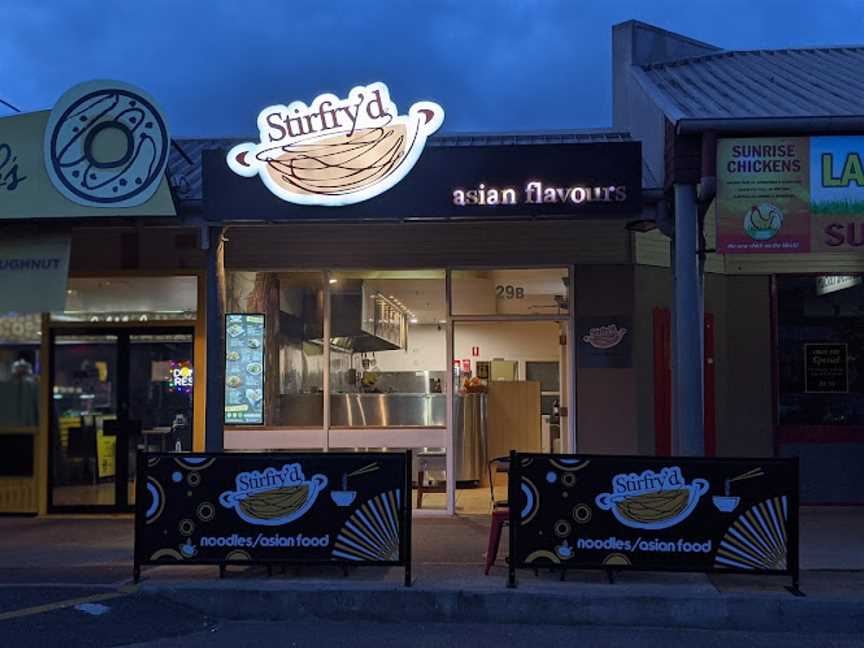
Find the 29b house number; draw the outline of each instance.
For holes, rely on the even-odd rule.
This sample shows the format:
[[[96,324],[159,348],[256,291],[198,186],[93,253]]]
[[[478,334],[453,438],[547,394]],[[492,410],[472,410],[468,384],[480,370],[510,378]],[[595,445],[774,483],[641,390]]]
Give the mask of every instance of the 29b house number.
[[[525,295],[524,287],[511,285],[496,285],[496,296],[501,299],[505,299],[509,300],[516,299],[524,299]]]

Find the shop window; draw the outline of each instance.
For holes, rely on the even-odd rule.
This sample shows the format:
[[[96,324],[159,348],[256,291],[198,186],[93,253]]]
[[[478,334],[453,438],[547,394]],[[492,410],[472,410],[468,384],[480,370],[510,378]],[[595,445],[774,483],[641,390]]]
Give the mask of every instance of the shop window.
[[[0,434],[0,477],[32,477],[34,472],[34,434]]]
[[[864,285],[859,277],[809,277],[781,277],[777,279],[779,398],[778,416],[780,424],[830,426],[864,425]]]
[[[231,313],[259,313],[265,315],[264,392],[264,423],[269,426],[284,427],[319,427],[323,425],[323,387],[324,365],[323,334],[324,310],[324,272],[274,272],[270,273],[230,272],[227,278],[227,299],[226,310]]]
[[[331,402],[330,427],[446,427],[446,317],[444,271],[369,271],[332,273],[330,277],[332,319],[330,375]]]
[[[159,277],[70,278],[68,282],[66,307],[62,313],[54,313],[51,318],[56,321],[105,322],[146,322],[172,320],[191,320],[196,318],[197,304],[197,276],[168,276]]]
[[[539,361],[526,361],[526,380],[540,382],[541,394],[541,414],[551,416],[555,413],[560,400],[560,373],[559,362]]]
[[[476,455],[481,466],[489,459],[505,455],[513,448],[523,452],[540,452],[562,447],[560,422],[557,417],[560,406],[564,406],[560,386],[560,367],[567,363],[567,347],[561,345],[562,323],[551,321],[485,321],[481,322],[456,322],[454,329],[454,370],[459,376],[459,389],[454,398],[457,447],[478,447],[482,450]],[[471,438],[479,430],[480,442]]]
[[[39,420],[39,385],[41,370],[40,346],[41,336],[41,318],[38,314],[25,316],[0,316],[0,430],[12,428],[37,428]]]
[[[454,316],[467,315],[566,315],[568,311],[568,272],[566,268],[537,269],[456,270],[451,273],[452,291],[452,312]]]

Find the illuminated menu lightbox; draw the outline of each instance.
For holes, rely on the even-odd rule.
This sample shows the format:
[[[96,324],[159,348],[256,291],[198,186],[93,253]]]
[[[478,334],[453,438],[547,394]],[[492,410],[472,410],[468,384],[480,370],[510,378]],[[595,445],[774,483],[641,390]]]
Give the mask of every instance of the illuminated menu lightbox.
[[[264,392],[264,350],[265,318],[263,314],[227,314],[226,321],[225,402],[225,423],[237,425],[250,424],[263,424]]]

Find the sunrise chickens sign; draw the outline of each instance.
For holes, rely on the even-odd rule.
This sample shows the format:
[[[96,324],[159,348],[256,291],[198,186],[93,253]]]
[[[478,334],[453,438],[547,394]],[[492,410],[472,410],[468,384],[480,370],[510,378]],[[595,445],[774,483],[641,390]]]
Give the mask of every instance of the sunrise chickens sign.
[[[272,193],[286,202],[303,205],[338,206],[355,204],[377,196],[394,186],[412,169],[422,153],[427,140],[442,124],[445,112],[438,104],[427,101],[415,102],[405,114],[400,114],[385,84],[378,82],[369,85],[354,87],[344,99],[331,94],[320,95],[308,105],[301,101],[266,107],[258,116],[259,141],[240,144],[230,150],[226,160],[231,170],[244,177],[258,176]]]
[[[717,247],[721,253],[791,253],[852,251],[864,246],[864,136],[822,136],[810,137],[724,139],[718,142]]]

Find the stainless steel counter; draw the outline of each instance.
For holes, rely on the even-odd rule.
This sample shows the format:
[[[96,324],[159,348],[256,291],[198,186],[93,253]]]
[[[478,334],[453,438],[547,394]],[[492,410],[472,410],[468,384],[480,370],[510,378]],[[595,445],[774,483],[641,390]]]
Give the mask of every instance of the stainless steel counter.
[[[331,395],[331,425],[353,427],[357,426],[368,427],[408,426],[421,427],[446,426],[446,394],[396,394],[347,394]]]
[[[444,427],[447,423],[446,409],[447,399],[446,394],[407,394],[392,393],[388,394],[331,394],[330,426],[342,428],[357,428],[358,445],[363,445],[361,428],[396,427]],[[456,395],[454,405],[455,448],[456,454],[456,481],[471,481],[480,479],[486,460],[486,394],[468,394],[464,396]],[[323,394],[305,394],[301,395],[283,395],[280,400],[280,425],[315,427],[323,425]]]
[[[427,427],[446,426],[446,394],[335,394],[330,397],[331,404],[330,425],[336,427]],[[320,426],[323,422],[323,394],[304,394],[300,395],[283,395],[280,400],[280,424],[294,426]]]

